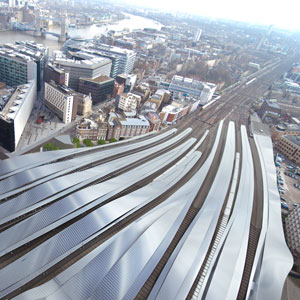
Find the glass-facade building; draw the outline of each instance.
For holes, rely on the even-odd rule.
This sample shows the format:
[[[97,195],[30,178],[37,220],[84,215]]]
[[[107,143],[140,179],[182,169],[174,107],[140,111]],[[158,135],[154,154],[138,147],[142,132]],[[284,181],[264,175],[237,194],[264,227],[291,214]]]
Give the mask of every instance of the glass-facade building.
[[[111,78],[106,76],[100,76],[98,77],[93,79],[89,78],[80,78],[79,81],[79,92],[85,94],[91,94],[92,99],[93,103],[98,103],[104,101],[112,96],[114,85],[114,79]]]
[[[10,54],[0,50],[0,82],[4,82],[10,86],[15,86],[27,83],[29,80],[36,79],[36,64],[33,60],[20,58],[14,54]]]

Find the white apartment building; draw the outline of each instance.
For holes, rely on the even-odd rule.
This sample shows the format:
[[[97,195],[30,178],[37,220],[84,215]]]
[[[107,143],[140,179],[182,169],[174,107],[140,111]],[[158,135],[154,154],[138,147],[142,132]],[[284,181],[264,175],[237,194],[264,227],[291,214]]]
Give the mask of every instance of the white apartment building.
[[[60,86],[52,85],[48,83],[45,83],[45,104],[50,110],[56,114],[62,119],[64,123],[70,123],[75,116],[76,112],[74,113],[75,100],[75,96],[74,91],[64,86]]]
[[[129,94],[125,94],[121,95],[118,104],[118,108],[124,111],[132,110],[136,110],[137,106],[139,105],[141,101],[141,97],[138,95],[133,94],[131,93],[127,93]]]

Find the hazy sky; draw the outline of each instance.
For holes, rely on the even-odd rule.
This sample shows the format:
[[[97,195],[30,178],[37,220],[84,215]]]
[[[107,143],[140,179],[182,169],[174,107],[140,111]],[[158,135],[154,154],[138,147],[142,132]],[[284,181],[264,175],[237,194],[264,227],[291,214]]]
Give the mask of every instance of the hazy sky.
[[[248,1],[242,0],[182,0],[143,0],[138,2],[141,6],[143,2],[148,6],[159,7],[168,10],[176,9],[177,10],[195,13],[205,16],[229,19],[265,24],[273,24],[279,27],[282,27],[290,29],[300,29],[300,0],[250,0]],[[136,0],[131,1],[137,2]]]

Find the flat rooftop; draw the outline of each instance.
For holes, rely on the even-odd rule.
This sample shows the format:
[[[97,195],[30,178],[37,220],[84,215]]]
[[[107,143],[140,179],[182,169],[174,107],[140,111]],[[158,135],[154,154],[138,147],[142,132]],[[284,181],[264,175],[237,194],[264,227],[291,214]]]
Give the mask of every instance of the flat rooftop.
[[[114,46],[112,46],[104,44],[96,44],[95,43],[94,48],[98,50],[109,51],[109,52],[121,55],[133,55],[135,52],[132,50],[130,50]]]
[[[269,101],[271,100],[266,100],[266,104],[267,103],[269,107],[280,110],[280,107],[278,103],[277,102]]]
[[[65,70],[52,65],[51,63],[48,63],[47,67],[52,70],[56,72],[61,74],[66,72],[65,71]]]
[[[3,49],[12,50],[16,52],[16,53],[20,53],[29,56],[34,59],[38,60],[43,58],[44,56],[48,51],[48,49],[44,47],[39,46],[39,44],[36,44],[28,42],[16,42],[16,44],[7,43],[1,46],[2,48]]]
[[[92,59],[89,59],[77,60],[61,57],[57,58],[53,61],[53,64],[58,65],[66,66],[70,67],[83,68],[95,69],[101,66],[103,66],[111,63],[111,60],[107,58],[95,56],[94,55]]]
[[[20,62],[25,64],[29,61],[33,61],[33,59],[29,56],[18,52],[8,48],[2,47],[0,45],[0,56],[6,57],[6,58]]]
[[[127,118],[124,120],[120,120],[121,125],[126,126],[150,126],[149,121],[143,116],[138,117],[140,118]]]
[[[300,147],[300,136],[296,137],[298,136],[289,135],[288,135],[284,136],[284,137],[291,142],[299,147]]]
[[[64,94],[67,95],[72,95],[76,92],[75,91],[64,85],[57,85],[53,83],[49,84],[51,83],[45,83],[48,85],[58,90]]]
[[[201,91],[205,88],[215,88],[216,86],[215,84],[211,83],[203,82],[195,80],[189,78],[181,77],[183,76],[174,75],[170,84],[170,86],[169,88],[171,89],[176,86],[177,86],[194,90]]]
[[[88,78],[80,77],[79,79],[91,82],[97,83],[101,83],[109,81],[114,81],[114,79],[104,75],[101,75],[95,78]]]
[[[30,81],[29,83],[22,85],[18,86],[12,94],[10,94],[10,97],[6,104],[0,113],[0,117],[4,119],[14,119],[18,113],[19,110],[23,104],[28,92],[29,92],[35,82],[34,81]]]

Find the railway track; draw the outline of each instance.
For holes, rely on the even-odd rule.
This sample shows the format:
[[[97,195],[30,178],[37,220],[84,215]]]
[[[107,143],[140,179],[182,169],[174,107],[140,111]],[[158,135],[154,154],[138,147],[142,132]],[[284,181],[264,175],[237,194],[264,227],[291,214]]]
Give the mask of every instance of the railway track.
[[[266,86],[266,80],[274,80],[277,76],[281,75],[282,67],[278,67],[269,79],[267,74],[263,77],[265,81],[263,86],[257,80],[243,88],[243,94],[237,94],[234,90],[222,96],[223,100],[215,103],[205,111],[197,111],[180,121],[177,126],[179,135],[187,127],[193,128],[192,132],[172,145],[131,163],[101,179],[95,180],[56,199],[36,209],[30,214],[24,214],[22,218],[16,219],[2,227],[2,232],[17,225],[22,221],[39,214],[40,212],[83,188],[89,188],[126,174],[176,149],[192,137],[199,140],[208,128],[211,132],[202,143],[197,145],[197,149],[202,150],[202,155],[178,181],[146,203],[129,210],[105,226],[89,240],[67,255],[18,287],[3,294],[2,299],[15,297],[33,288],[46,284],[53,278],[62,274],[85,257],[89,256],[99,247],[103,246],[116,236],[121,236],[124,230],[151,212],[159,208],[182,191],[187,186],[207,167],[207,172],[203,178],[202,184],[198,185],[194,195],[191,199],[190,205],[170,242],[166,247],[163,253],[136,292],[135,299],[144,299],[150,295],[159,281],[165,269],[169,267],[170,260],[174,258],[175,253],[180,254],[179,245],[183,246],[196,223],[199,215],[207,203],[211,190],[212,183],[216,181],[225,147],[229,121],[234,121],[236,125],[235,138],[236,152],[242,154],[240,126],[248,124],[248,110],[254,98],[260,96]],[[4,272],[10,264],[16,263],[25,255],[37,249],[49,240],[105,206],[123,197],[129,199],[130,195],[135,193],[147,186],[159,182],[160,178],[168,177],[173,166],[181,162],[191,150],[194,144],[182,150],[181,154],[157,170],[107,198],[107,199],[39,237],[2,256],[0,267]],[[249,238],[247,249],[247,257],[237,299],[245,299],[249,286],[249,282],[260,231],[262,216],[260,212],[262,207],[262,198],[261,171],[258,160],[255,143],[250,140],[256,177],[255,186],[255,191]],[[211,263],[215,249],[222,237],[225,229],[224,217],[234,176],[233,172],[235,164],[233,164],[230,180],[224,201],[220,205],[220,211],[216,220],[216,225],[211,238],[207,238],[208,247],[202,262],[194,276],[185,298],[194,300],[196,290],[200,280]],[[160,144],[161,140],[139,149],[132,149],[124,153],[113,156],[105,160],[90,163],[62,175],[88,170],[92,167],[99,167],[106,163],[132,155],[137,155],[143,150],[148,150]],[[216,125],[225,118],[225,125],[219,130]],[[10,198],[4,197],[8,202],[14,200],[14,194]],[[33,187],[20,191],[20,195],[27,192]],[[65,157],[56,161],[60,162],[70,159]],[[14,176],[14,173],[10,173],[9,177]]]

